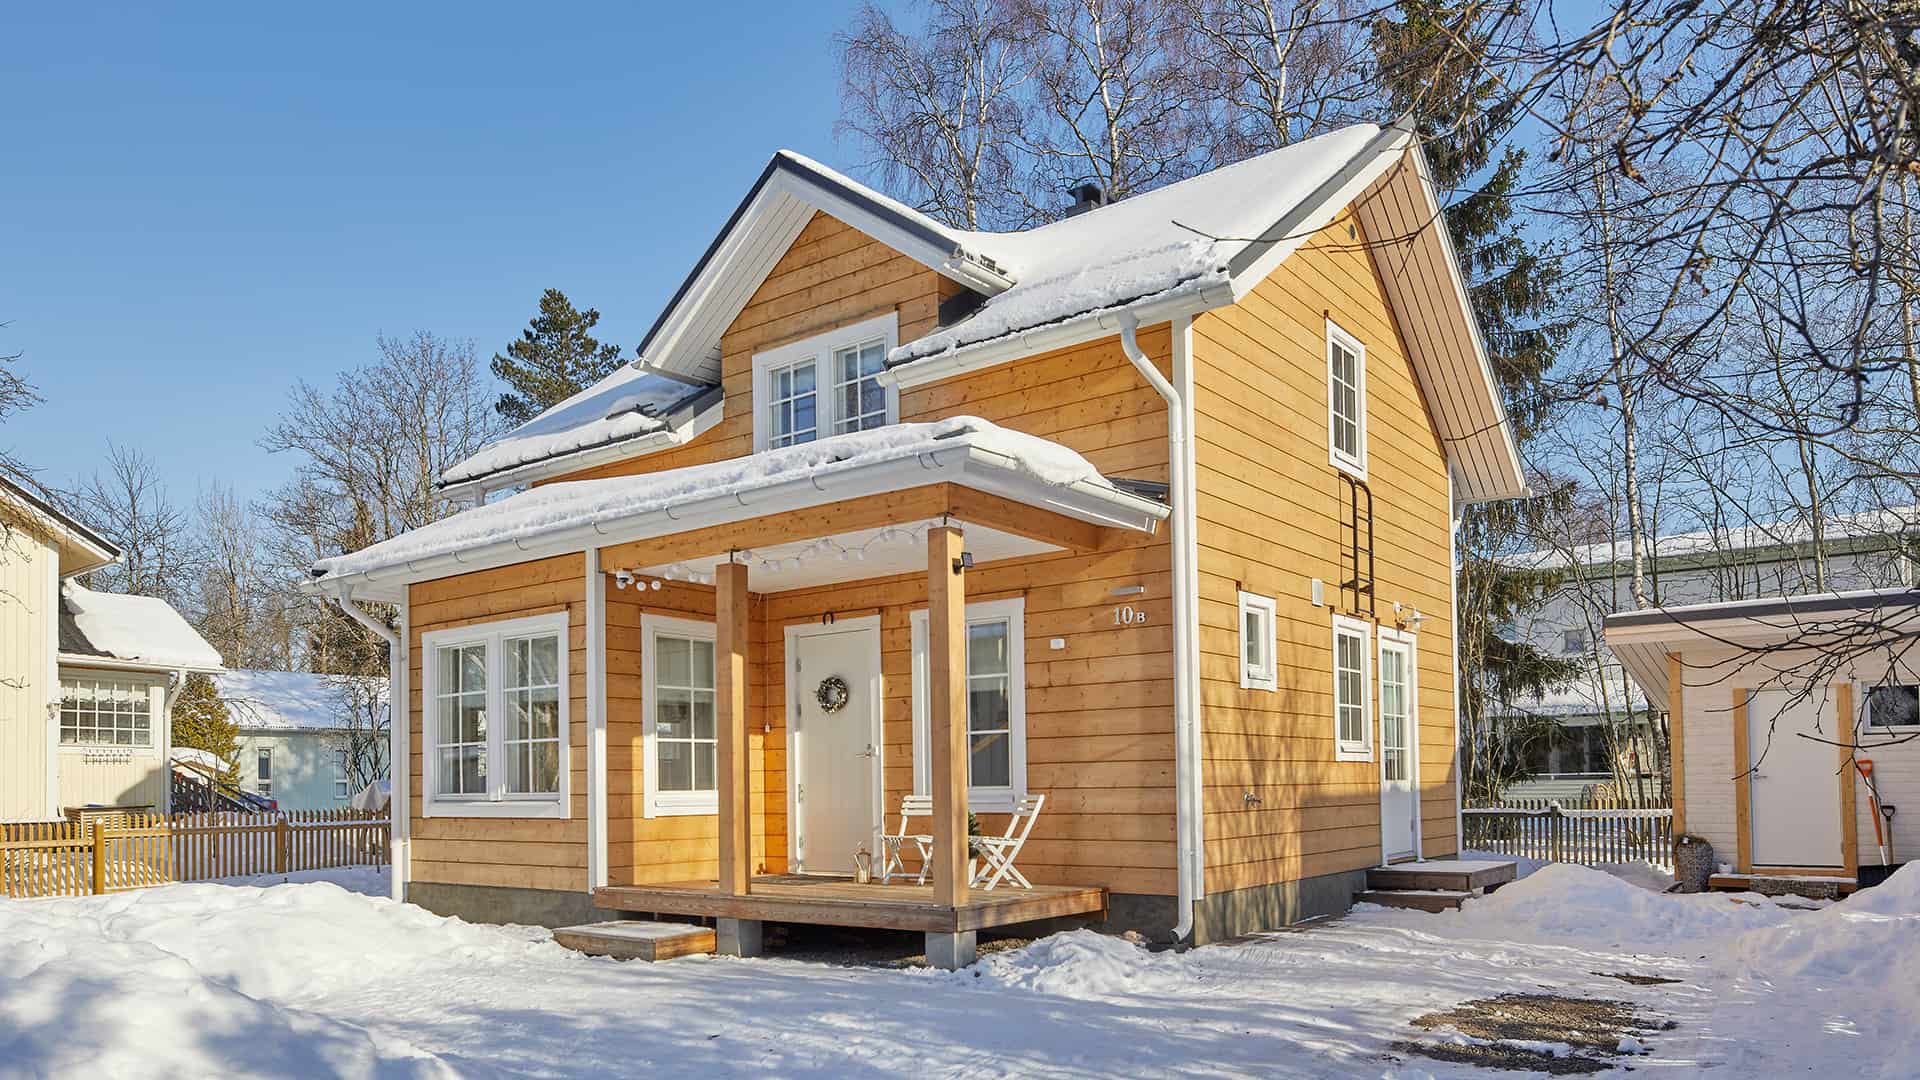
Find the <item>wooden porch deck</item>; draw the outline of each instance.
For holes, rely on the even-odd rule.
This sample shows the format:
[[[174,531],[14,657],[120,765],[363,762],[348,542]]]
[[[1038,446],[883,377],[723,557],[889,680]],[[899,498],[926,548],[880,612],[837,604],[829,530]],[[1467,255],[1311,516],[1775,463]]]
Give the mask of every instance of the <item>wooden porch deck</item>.
[[[1107,889],[1096,887],[1038,885],[1029,890],[1003,886],[990,892],[971,888],[967,902],[956,908],[935,904],[931,885],[904,883],[858,885],[848,877],[777,875],[752,878],[747,896],[734,896],[721,892],[715,880],[635,886],[611,886],[594,889],[594,905],[609,910],[703,917],[943,933],[962,933],[1066,916],[1095,915],[1104,919],[1108,907]]]

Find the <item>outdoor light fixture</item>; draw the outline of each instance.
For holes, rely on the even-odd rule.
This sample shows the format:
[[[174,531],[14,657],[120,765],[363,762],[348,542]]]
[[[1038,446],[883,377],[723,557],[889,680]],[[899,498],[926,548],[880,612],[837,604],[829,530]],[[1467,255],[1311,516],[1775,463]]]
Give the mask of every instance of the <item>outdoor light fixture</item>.
[[[617,588],[623,590],[627,589],[633,584],[634,578],[633,574],[629,571],[625,570],[617,570],[614,575]]]
[[[962,573],[966,569],[971,569],[974,565],[974,560],[971,552],[963,551],[959,557],[953,561],[953,572],[956,574]]]

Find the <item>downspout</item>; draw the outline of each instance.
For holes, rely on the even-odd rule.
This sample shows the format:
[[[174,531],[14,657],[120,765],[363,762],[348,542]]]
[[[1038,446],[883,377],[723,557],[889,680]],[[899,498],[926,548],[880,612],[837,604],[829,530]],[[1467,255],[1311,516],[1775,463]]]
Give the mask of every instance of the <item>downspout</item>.
[[[1120,340],[1124,353],[1142,377],[1167,403],[1169,460],[1170,540],[1172,558],[1175,680],[1177,921],[1171,932],[1178,941],[1192,935],[1194,905],[1204,896],[1203,855],[1204,830],[1200,801],[1200,751],[1198,734],[1197,567],[1194,454],[1190,436],[1192,425],[1191,316],[1181,316],[1172,322],[1173,371],[1178,387],[1161,374],[1137,344],[1138,319],[1130,312],[1121,313]]]
[[[161,812],[163,816],[170,816],[172,812],[171,800],[174,780],[171,753],[173,742],[173,709],[186,684],[188,673],[185,669],[176,669],[171,673],[169,683],[163,694],[163,713],[165,721],[160,742],[162,783],[161,800]]]
[[[395,901],[404,901],[408,827],[409,799],[406,784],[410,763],[406,741],[410,715],[404,698],[406,661],[403,638],[394,629],[375,619],[352,599],[350,587],[342,586],[335,594],[334,601],[348,616],[383,640],[388,646],[390,672],[388,702],[389,732],[389,800],[391,895]]]
[[[1464,775],[1469,744],[1461,740],[1461,719],[1464,706],[1464,696],[1460,680],[1460,620],[1458,591],[1461,568],[1459,554],[1459,534],[1462,521],[1462,508],[1456,500],[1453,469],[1450,462],[1446,468],[1448,504],[1450,520],[1449,553],[1449,608],[1452,663],[1454,718],[1456,831],[1456,858],[1464,858],[1466,849],[1464,830]]]

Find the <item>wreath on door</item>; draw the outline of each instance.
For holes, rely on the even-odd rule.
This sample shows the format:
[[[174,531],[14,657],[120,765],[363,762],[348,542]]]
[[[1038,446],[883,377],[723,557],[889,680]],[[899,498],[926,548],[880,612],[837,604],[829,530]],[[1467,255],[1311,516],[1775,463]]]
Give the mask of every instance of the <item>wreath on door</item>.
[[[847,681],[836,675],[822,680],[816,690],[816,701],[823,712],[829,714],[836,713],[845,707],[849,700],[850,692]]]

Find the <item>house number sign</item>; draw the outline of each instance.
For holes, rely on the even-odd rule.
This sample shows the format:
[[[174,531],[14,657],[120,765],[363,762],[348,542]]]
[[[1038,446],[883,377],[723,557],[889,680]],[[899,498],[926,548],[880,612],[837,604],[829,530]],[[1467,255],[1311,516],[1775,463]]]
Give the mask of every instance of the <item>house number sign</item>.
[[[1127,604],[1115,607],[1114,620],[1117,626],[1131,626],[1145,624],[1148,620],[1148,614],[1143,610]]]

